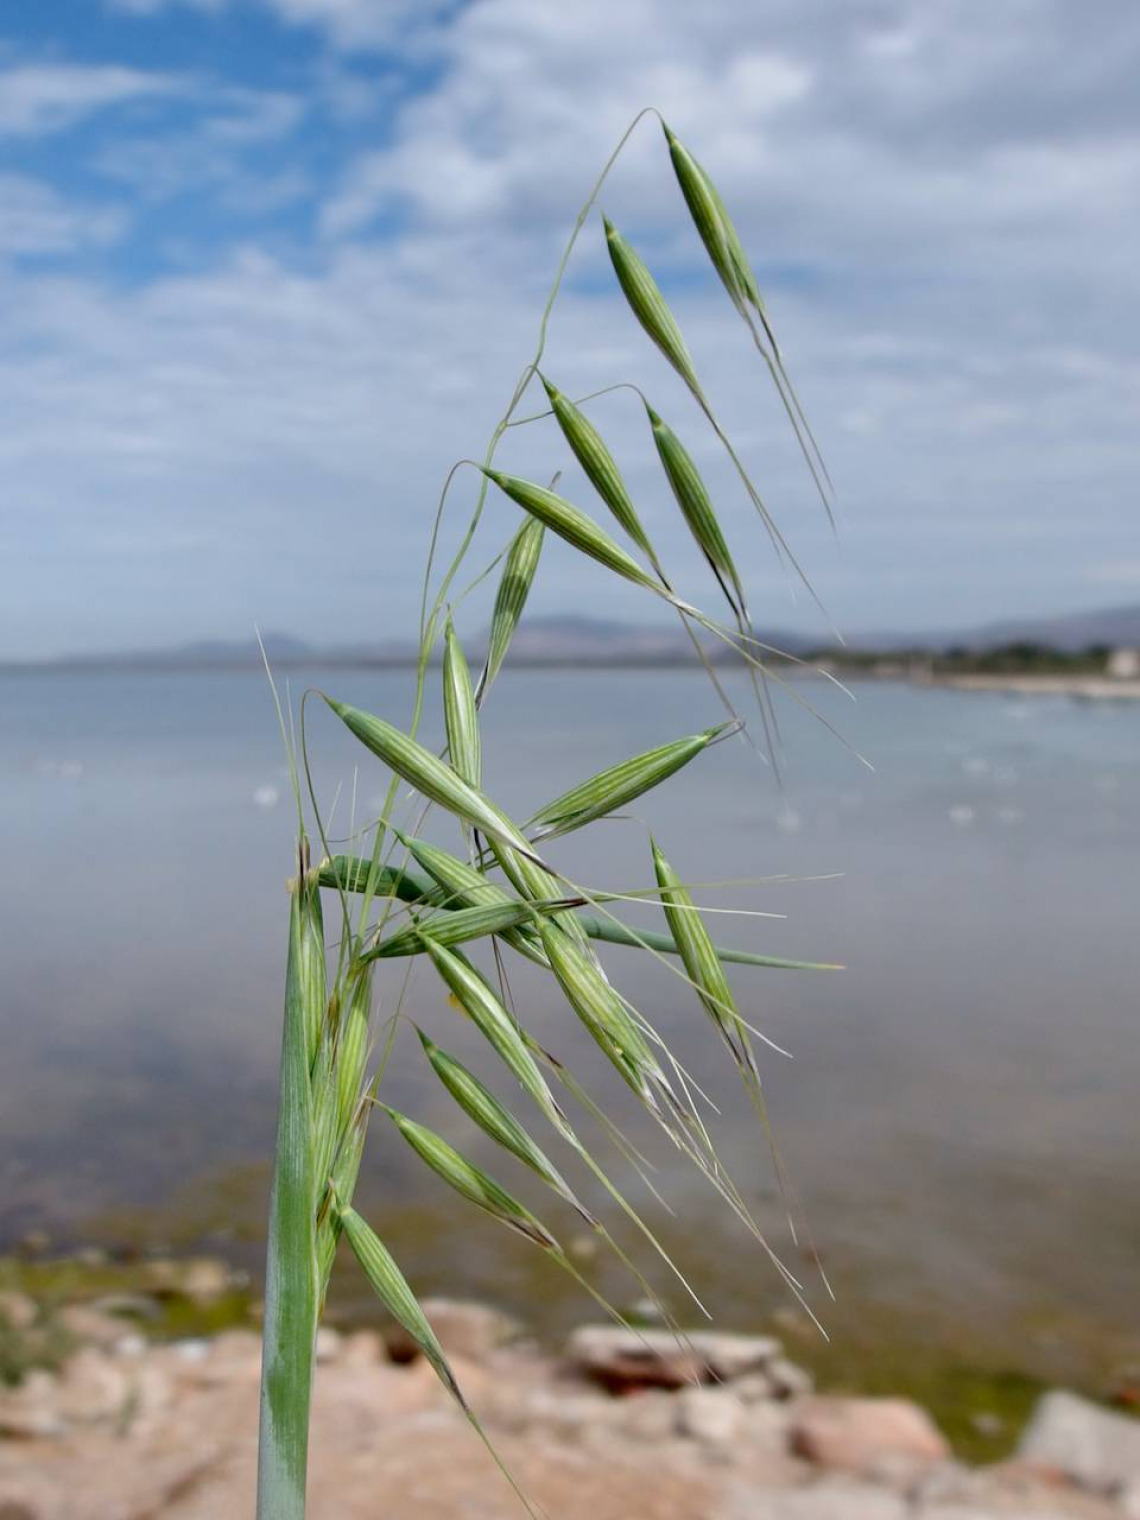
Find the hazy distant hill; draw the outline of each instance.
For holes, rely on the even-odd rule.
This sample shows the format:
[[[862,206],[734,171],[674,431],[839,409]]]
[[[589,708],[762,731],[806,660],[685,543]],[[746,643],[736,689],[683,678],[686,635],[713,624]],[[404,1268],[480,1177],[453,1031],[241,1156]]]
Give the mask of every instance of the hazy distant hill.
[[[1018,641],[1042,643],[1061,650],[1081,650],[1091,645],[1130,646],[1140,647],[1140,605],[1133,604],[1084,613],[1077,613],[1046,619],[1016,620],[992,623],[974,631],[966,647],[988,647]]]
[[[202,640],[166,648],[116,651],[106,653],[76,654],[43,663],[48,665],[69,667],[162,669],[183,668],[239,668],[261,666],[262,656],[255,636],[242,640]],[[266,656],[273,667],[287,668],[310,665],[365,664],[405,664],[414,659],[414,652],[409,646],[396,643],[353,646],[317,646],[287,634],[268,633],[261,636]]]
[[[529,666],[622,664],[639,665],[687,663],[693,659],[692,644],[679,626],[665,624],[639,625],[569,614],[525,619],[513,637],[509,659],[514,665]],[[179,668],[236,668],[260,665],[261,657],[255,637],[247,640],[201,641],[162,650],[116,652],[104,655],[78,655],[49,663],[74,667]],[[413,664],[417,653],[410,643],[391,641],[387,643],[317,646],[281,633],[268,633],[262,636],[268,659],[274,668],[341,665],[398,666]],[[765,632],[757,635],[772,644],[796,653],[804,647],[804,639],[792,634]],[[473,662],[481,658],[486,645],[486,633],[466,651]],[[722,644],[712,641],[708,651],[715,659],[729,653]]]
[[[517,665],[610,664],[642,665],[688,663],[694,659],[693,644],[678,623],[640,625],[573,614],[532,618],[521,623],[511,644],[509,659]],[[780,630],[757,630],[758,639],[794,654],[806,648],[803,636]],[[725,645],[709,635],[701,638],[710,659],[733,658]]]
[[[955,647],[980,651],[1018,642],[1041,644],[1062,651],[1080,651],[1092,645],[1127,646],[1140,647],[1140,604],[1129,604],[1100,610],[1045,617],[1000,620],[972,627],[922,633],[891,631],[865,631],[849,636],[848,643],[852,648],[897,649],[921,648],[936,652]]]
[[[641,625],[570,614],[524,619],[516,634],[509,658],[516,665],[668,665],[692,661],[692,646],[680,626],[666,623]],[[1140,646],[1140,603],[1047,618],[1010,619],[962,629],[930,632],[870,631],[851,633],[847,645],[853,650],[919,649],[937,652],[957,647],[980,651],[1015,642],[1033,642],[1065,651],[1078,651],[1094,644]],[[124,651],[105,655],[77,655],[48,663],[55,666],[153,668],[237,668],[261,663],[255,638],[200,641],[163,650]],[[397,641],[374,644],[316,646],[286,634],[270,632],[263,637],[270,663],[276,668],[316,665],[402,666],[415,660],[412,645]],[[795,655],[826,644],[827,640],[781,630],[757,630],[758,639]],[[708,654],[719,661],[733,658],[723,643],[707,642]],[[467,652],[474,662],[482,655],[483,639]]]

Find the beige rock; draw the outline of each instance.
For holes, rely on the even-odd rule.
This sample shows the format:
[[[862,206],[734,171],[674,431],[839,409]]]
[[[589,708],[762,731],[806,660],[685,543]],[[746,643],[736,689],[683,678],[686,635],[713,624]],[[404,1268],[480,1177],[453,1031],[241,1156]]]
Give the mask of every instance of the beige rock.
[[[93,1347],[85,1347],[68,1361],[60,1374],[57,1391],[57,1407],[64,1420],[81,1423],[116,1420],[124,1415],[128,1404],[129,1382],[122,1368],[105,1353]]]
[[[482,1362],[457,1352],[449,1355],[449,1365],[457,1383],[467,1401],[474,1406],[483,1406],[494,1394],[494,1380]],[[439,1407],[451,1410],[456,1408],[454,1397],[442,1383],[432,1368],[422,1358],[414,1368],[398,1368],[400,1375],[406,1378],[411,1372],[423,1379],[424,1385],[432,1391],[434,1403]]]
[[[617,1401],[614,1405],[619,1427],[623,1434],[636,1441],[663,1442],[674,1434],[676,1425],[676,1400],[672,1394],[664,1391],[646,1390]]]
[[[19,1498],[8,1497],[0,1494],[0,1520],[40,1520],[41,1511],[30,1502]]]
[[[591,1391],[570,1392],[565,1390],[538,1389],[533,1391],[527,1406],[530,1426],[561,1441],[580,1442],[587,1439],[590,1433],[600,1429],[609,1435],[622,1426],[620,1405]]]
[[[885,1463],[921,1464],[942,1461],[949,1457],[948,1445],[927,1414],[911,1402],[900,1399],[815,1397],[801,1401],[793,1410],[788,1431],[792,1451],[822,1468],[853,1473],[867,1472]]]
[[[58,1322],[67,1335],[82,1345],[89,1345],[104,1349],[112,1349],[130,1330],[121,1319],[85,1304],[66,1305],[58,1311]]]
[[[460,1520],[511,1520],[526,1513],[462,1416],[440,1408],[403,1418],[378,1418],[373,1384],[409,1374],[387,1366],[352,1375],[338,1362],[316,1381],[310,1489],[310,1520]],[[677,1456],[681,1442],[661,1450],[614,1441],[595,1443],[589,1433],[564,1442],[531,1430],[510,1436],[491,1426],[489,1433],[504,1461],[538,1511],[556,1520],[713,1520],[719,1511],[710,1481],[719,1470]],[[155,1510],[155,1520],[237,1520],[252,1512],[255,1454],[252,1442],[215,1467],[194,1490]],[[67,1515],[66,1520],[109,1520],[105,1513]]]
[[[773,1400],[776,1396],[773,1385],[765,1371],[757,1371],[733,1380],[732,1385],[733,1392],[744,1404],[754,1404]]]
[[[913,1512],[916,1520],[1123,1520],[1119,1506],[1062,1485],[1046,1485],[1039,1482],[1014,1488],[992,1480],[983,1468],[973,1496],[938,1505],[923,1505]]]
[[[744,1405],[744,1415],[740,1437],[740,1446],[743,1453],[759,1457],[768,1465],[779,1458],[789,1459],[790,1446],[789,1437],[790,1416],[787,1405],[771,1402]]]
[[[707,1387],[689,1387],[677,1394],[675,1400],[677,1411],[676,1428],[679,1434],[712,1447],[729,1448],[743,1429],[745,1410],[740,1401],[725,1388]]]
[[[778,1399],[788,1399],[807,1396],[813,1393],[815,1385],[812,1375],[806,1370],[784,1358],[776,1358],[765,1368],[765,1375],[769,1383],[773,1396]]]
[[[340,1360],[343,1365],[354,1368],[371,1367],[385,1357],[383,1343],[379,1335],[374,1331],[365,1329],[351,1332],[344,1336],[340,1356]]]
[[[128,1390],[124,1425],[134,1437],[151,1433],[171,1409],[174,1398],[173,1382],[167,1370],[155,1356],[130,1367],[128,1374]]]
[[[695,1382],[727,1382],[764,1369],[782,1351],[778,1342],[771,1338],[714,1332],[690,1332],[681,1339],[666,1330],[631,1331],[617,1326],[586,1326],[573,1332],[567,1344],[567,1356],[574,1366],[613,1390],[634,1387],[680,1388]]]
[[[1007,1469],[966,1477],[961,1470],[934,1468],[905,1495],[846,1476],[814,1473],[786,1452],[787,1432],[801,1405],[767,1400],[740,1405],[742,1426],[727,1448],[675,1435],[674,1420],[685,1396],[652,1389],[612,1399],[587,1382],[560,1375],[536,1353],[511,1348],[478,1362],[456,1357],[456,1368],[497,1449],[527,1494],[553,1520],[905,1520],[1126,1520],[1120,1509],[1073,1488]],[[111,1358],[130,1382],[130,1420],[73,1424],[56,1441],[0,1440],[0,1500],[25,1505],[11,1520],[228,1520],[251,1514],[256,1477],[257,1389],[252,1379],[199,1381],[191,1374],[206,1364],[248,1361],[253,1337],[234,1331],[209,1345],[150,1347],[139,1360]],[[522,1510],[477,1438],[421,1358],[404,1367],[353,1351],[349,1336],[339,1357],[321,1367],[314,1388],[310,1520],[459,1520],[512,1520]],[[705,1386],[697,1403],[731,1400],[735,1390]],[[149,1394],[137,1379],[153,1370],[158,1381]],[[42,1374],[48,1405],[54,1398],[54,1380]],[[646,1438],[632,1438],[637,1421],[644,1421]]]
[[[339,1332],[332,1327],[322,1325],[317,1332],[315,1344],[315,1358],[317,1363],[322,1364],[337,1360],[342,1348],[343,1338]]]
[[[954,1461],[949,1461],[928,1468],[916,1475],[908,1490],[909,1497],[916,1505],[943,1506],[967,1505],[979,1497],[983,1480],[982,1472]]]
[[[211,1354],[211,1342],[204,1338],[187,1338],[170,1343],[167,1349],[180,1376],[184,1374],[188,1379],[193,1380],[192,1369],[207,1360]]]
[[[455,1406],[453,1397],[440,1381],[434,1370],[424,1358],[418,1357],[414,1362],[404,1365],[381,1364],[378,1368],[368,1370],[367,1384],[376,1387],[382,1396],[384,1409],[393,1414],[410,1414],[430,1410],[451,1411]],[[449,1360],[457,1382],[470,1403],[478,1404],[486,1390],[485,1375],[477,1365],[453,1355]],[[318,1386],[331,1387],[330,1379],[326,1376],[318,1380]],[[381,1381],[375,1378],[376,1373],[384,1374]]]
[[[222,1333],[211,1341],[190,1341],[180,1343],[175,1349],[181,1382],[191,1386],[214,1387],[230,1383],[248,1387],[260,1382],[261,1348],[259,1337],[249,1331],[236,1329]]]
[[[1055,1470],[1093,1490],[1121,1488],[1140,1480],[1140,1420],[1110,1412],[1066,1391],[1052,1391],[1041,1399],[1018,1447],[1019,1461],[1044,1470]]]
[[[838,1482],[832,1480],[813,1484],[791,1492],[781,1490],[763,1491],[742,1487],[731,1502],[719,1510],[716,1520],[908,1520],[910,1510],[898,1496],[871,1486],[848,1481]]]
[[[35,1301],[23,1293],[8,1290],[0,1292],[0,1322],[4,1322],[11,1330],[22,1331],[31,1328],[39,1315]]]
[[[422,1301],[422,1307],[447,1356],[457,1355],[476,1361],[519,1335],[519,1324],[506,1314],[487,1306],[472,1302],[439,1298],[428,1298]],[[401,1326],[391,1326],[384,1334],[390,1357],[396,1361],[410,1361],[418,1355],[418,1349],[412,1339]]]
[[[148,1263],[147,1276],[151,1291],[160,1295],[176,1295],[185,1297],[198,1304],[209,1306],[233,1290],[234,1285],[231,1273],[225,1263],[212,1258],[201,1257],[182,1260],[174,1259],[161,1259]]]
[[[36,1370],[29,1373],[17,1388],[0,1388],[0,1436],[18,1440],[42,1439],[62,1435],[64,1424],[57,1405],[57,1381],[51,1374],[41,1370]]]
[[[878,1486],[906,1494],[913,1492],[914,1486],[933,1465],[927,1457],[910,1452],[892,1451],[878,1455],[857,1470],[861,1478]]]

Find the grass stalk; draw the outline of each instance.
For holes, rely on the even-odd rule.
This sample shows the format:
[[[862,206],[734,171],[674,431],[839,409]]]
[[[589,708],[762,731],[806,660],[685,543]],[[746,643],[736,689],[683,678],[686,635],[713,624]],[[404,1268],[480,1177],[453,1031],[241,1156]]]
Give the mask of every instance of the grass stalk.
[[[555,1235],[501,1183],[440,1135],[381,1099],[380,1087],[402,1025],[409,1025],[458,1111],[499,1147],[505,1163],[529,1169],[582,1218],[652,1297],[652,1286],[501,1096],[450,1056],[404,1010],[414,968],[427,963],[430,989],[475,1026],[498,1061],[499,1076],[639,1230],[699,1309],[704,1308],[685,1275],[584,1144],[547,1082],[548,1072],[603,1128],[655,1201],[672,1212],[646,1174],[653,1164],[632,1148],[562,1061],[540,1047],[511,1000],[503,958],[512,950],[540,968],[574,1015],[565,1029],[592,1039],[664,1138],[709,1181],[803,1304],[802,1286],[775,1256],[717,1153],[711,1128],[718,1111],[652,1024],[611,982],[596,947],[620,944],[666,963],[727,1045],[757,1100],[760,1082],[748,1035],[767,1039],[738,1013],[724,963],[764,970],[808,970],[825,966],[713,944],[690,890],[658,853],[656,886],[627,893],[579,888],[545,860],[546,843],[614,816],[687,766],[704,767],[716,742],[742,729],[697,630],[727,643],[761,684],[769,679],[748,616],[744,592],[707,489],[679,441],[649,408],[660,459],[684,517],[735,618],[735,633],[674,594],[612,452],[592,423],[541,372],[549,321],[575,247],[612,167],[648,108],[625,131],[579,212],[540,319],[537,345],[478,464],[477,498],[454,555],[436,582],[434,571],[444,515],[460,464],[448,472],[432,525],[419,614],[420,640],[408,728],[315,691],[301,702],[300,753],[308,799],[303,806],[297,759],[286,739],[299,817],[298,873],[289,885],[289,927],[275,1160],[269,1211],[256,1520],[304,1520],[315,1338],[334,1259],[342,1238],[387,1312],[403,1325],[498,1462],[414,1293],[386,1245],[352,1206],[371,1115],[379,1111],[425,1165],[460,1197],[551,1255],[620,1323],[621,1317],[567,1259]],[[479,724],[538,571],[547,527],[603,575],[616,576],[666,601],[676,611],[731,718],[597,770],[521,823],[483,787]],[[346,853],[333,857],[309,762],[305,703],[338,719],[389,775],[366,854],[350,821]],[[580,506],[557,493],[559,471],[545,487],[498,468],[496,451],[517,412],[533,380],[544,384],[563,439],[646,567]],[[739,474],[782,559],[803,575],[712,412],[679,329],[641,256],[605,221],[616,278],[644,331],[685,381]],[[711,179],[665,129],[685,198],[717,273],[739,312],[769,325],[743,249]],[[454,617],[497,566],[501,566],[485,663],[473,684]],[[459,596],[451,593],[490,503],[513,502],[512,538]],[[446,749],[437,754],[418,741],[434,653],[441,640]],[[382,1049],[374,1066],[373,972],[399,956],[408,966],[397,1001],[384,1010]],[[633,929],[603,906],[648,896],[661,902],[667,931]],[[782,357],[771,339],[780,394],[818,484],[823,465],[801,412],[787,398]],[[465,859],[419,836],[432,808],[460,833]],[[321,890],[335,894],[339,931],[325,946]],[[499,993],[473,959],[490,947],[499,975]],[[757,688],[762,722],[776,728],[767,684]],[[306,818],[322,848],[321,866],[310,868]]]
[[[301,838],[297,877],[291,884],[285,1003],[274,1171],[269,1211],[260,1407],[257,1520],[303,1520],[305,1512],[309,1421],[317,1311],[316,1229],[311,1139],[313,1110],[306,1036],[306,917],[319,888],[308,879],[307,845]]]

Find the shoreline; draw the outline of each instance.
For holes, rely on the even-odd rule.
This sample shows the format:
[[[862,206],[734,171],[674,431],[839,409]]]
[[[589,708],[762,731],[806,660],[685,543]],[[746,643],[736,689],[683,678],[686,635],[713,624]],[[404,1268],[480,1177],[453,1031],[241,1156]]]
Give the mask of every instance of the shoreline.
[[[1081,700],[1098,701],[1130,701],[1140,699],[1140,681],[1088,675],[1047,675],[1021,676],[1009,674],[922,675],[910,678],[910,684],[920,687],[937,687],[985,693],[1002,693],[1021,696],[1066,696]]]
[[[1019,1514],[1061,1520],[1124,1520],[1140,1493],[1140,1422],[1065,1392],[1043,1391],[995,1460],[967,1467],[926,1410],[906,1397],[822,1391],[776,1336],[703,1328],[686,1332],[581,1324],[556,1350],[544,1349],[517,1319],[481,1303],[425,1298],[425,1311],[496,1452],[545,1514],[565,1520],[762,1520],[950,1520],[950,1514],[984,1520]],[[71,1272],[72,1300],[52,1306],[41,1276],[38,1295],[11,1287],[11,1262],[0,1277],[0,1345],[52,1330],[54,1354],[0,1391],[0,1514],[9,1520],[99,1520],[110,1514],[187,1520],[249,1512],[255,1466],[260,1347],[249,1284],[216,1258],[154,1258],[133,1264],[115,1292],[112,1265],[90,1252],[55,1265]],[[376,1316],[366,1326],[327,1326],[318,1333],[313,1445],[313,1520],[372,1516],[378,1492],[400,1493],[406,1513],[433,1520],[468,1512],[507,1517],[522,1512],[462,1416],[405,1335]]]
[[[1021,696],[1063,696],[1082,701],[1140,701],[1140,679],[1113,677],[1098,673],[1046,673],[932,672],[925,662],[887,660],[862,665],[821,658],[817,663],[792,665],[776,660],[786,680],[797,682],[834,678],[851,685],[893,683],[917,689],[942,689]],[[0,662],[0,676],[20,678],[123,675],[164,677],[184,675],[247,676],[264,674],[261,664],[208,660],[175,662],[89,659],[38,663]],[[627,654],[608,658],[593,654],[516,659],[512,667],[517,673],[573,673],[586,669],[599,674],[672,675],[701,672],[698,664],[686,658],[639,657]],[[313,670],[385,673],[414,670],[414,664],[402,656],[331,660],[280,660],[273,667],[283,673]],[[713,662],[719,672],[730,673],[745,668],[738,661],[723,659]]]

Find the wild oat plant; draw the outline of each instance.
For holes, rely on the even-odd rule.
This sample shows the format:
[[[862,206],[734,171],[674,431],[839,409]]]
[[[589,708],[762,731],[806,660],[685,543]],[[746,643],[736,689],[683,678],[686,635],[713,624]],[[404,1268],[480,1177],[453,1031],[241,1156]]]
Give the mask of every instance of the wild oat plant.
[[[480,464],[478,499],[455,557],[435,584],[436,547],[454,468],[439,501],[425,575],[413,711],[408,729],[315,692],[390,775],[385,804],[359,855],[331,854],[311,784],[301,804],[308,765],[293,766],[299,825],[296,877],[291,882],[285,1010],[265,1303],[258,1501],[258,1520],[297,1520],[304,1515],[314,1340],[342,1236],[384,1306],[414,1340],[480,1435],[481,1429],[409,1284],[386,1246],[352,1204],[370,1120],[384,1119],[387,1143],[404,1143],[454,1191],[540,1249],[598,1299],[549,1225],[447,1141],[383,1100],[381,1079],[398,1027],[413,1023],[404,995],[381,1029],[372,1009],[372,974],[379,959],[418,962],[436,986],[422,1006],[448,1001],[468,1018],[502,1064],[502,1085],[519,1115],[426,1031],[413,1024],[422,1057],[467,1119],[501,1148],[506,1170],[520,1163],[564,1201],[649,1293],[647,1282],[566,1176],[580,1166],[684,1283],[649,1226],[585,1144],[570,1114],[575,1107],[600,1123],[627,1163],[639,1169],[638,1157],[575,1079],[565,1054],[546,1051],[512,1006],[507,971],[510,955],[522,956],[550,975],[577,1020],[664,1135],[704,1175],[799,1297],[800,1285],[766,1244],[745,1199],[716,1155],[693,1084],[650,1020],[613,985],[594,947],[600,942],[632,946],[666,962],[688,986],[766,1123],[755,1045],[760,1036],[739,1011],[724,965],[823,969],[715,945],[685,880],[655,840],[645,845],[653,882],[639,897],[657,900],[664,916],[658,932],[631,928],[613,910],[620,897],[572,883],[555,863],[554,841],[622,809],[736,732],[776,765],[778,742],[771,692],[774,683],[803,700],[766,662],[769,650],[754,638],[745,591],[708,490],[679,434],[638,391],[666,482],[728,608],[725,622],[676,595],[611,451],[584,409],[591,398],[571,402],[542,366],[548,321],[570,256],[618,154],[648,112],[641,112],[620,141],[578,217],[541,319],[538,342]],[[480,722],[536,577],[547,533],[675,610],[725,709],[725,721],[602,770],[520,822],[481,789]],[[790,381],[743,244],[708,173],[662,121],[669,157],[690,220],[767,370],[828,513],[831,483]],[[645,261],[612,222],[601,220],[612,269],[634,319],[690,391],[699,423],[713,429],[783,562],[805,579],[708,400],[680,329]],[[515,535],[468,591],[498,572],[487,655],[474,682],[451,617],[458,579],[492,488],[518,515]],[[588,510],[543,484],[504,472],[493,462],[508,428],[549,417],[600,499]],[[760,722],[755,740],[738,717],[707,653],[710,639],[728,645],[752,678]],[[437,755],[416,738],[439,646],[446,750]],[[456,824],[454,854],[419,836],[428,809],[442,809]],[[516,416],[537,380],[549,406],[534,418]],[[479,941],[490,941],[496,971],[490,976],[468,957]],[[322,859],[312,862],[307,828],[321,841]]]

